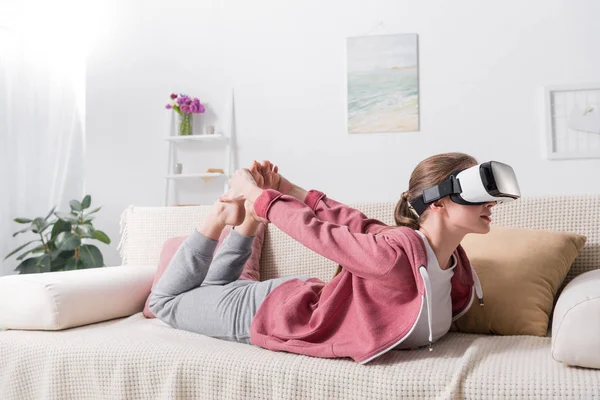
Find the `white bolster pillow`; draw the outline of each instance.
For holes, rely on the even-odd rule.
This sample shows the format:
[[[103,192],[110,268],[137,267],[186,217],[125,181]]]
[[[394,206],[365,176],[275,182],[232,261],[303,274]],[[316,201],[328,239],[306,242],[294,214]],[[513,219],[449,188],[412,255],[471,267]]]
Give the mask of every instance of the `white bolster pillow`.
[[[553,316],[552,329],[552,358],[568,365],[600,369],[600,268],[580,274],[567,284],[558,298]]]
[[[0,328],[26,330],[58,330],[129,316],[141,311],[150,292],[157,265],[133,266],[129,265],[44,273],[13,275],[0,277]]]

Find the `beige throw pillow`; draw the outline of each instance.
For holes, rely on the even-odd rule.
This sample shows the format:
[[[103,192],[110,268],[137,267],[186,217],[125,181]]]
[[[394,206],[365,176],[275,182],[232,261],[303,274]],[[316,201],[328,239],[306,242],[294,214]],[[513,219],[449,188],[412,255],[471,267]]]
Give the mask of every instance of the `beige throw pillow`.
[[[524,335],[545,336],[556,294],[571,266],[586,241],[586,237],[576,233],[501,227],[493,226],[488,234],[468,234],[461,243],[481,281],[484,297],[484,306],[480,307],[476,300],[469,311],[455,322],[451,330],[472,333],[486,333],[504,335]]]

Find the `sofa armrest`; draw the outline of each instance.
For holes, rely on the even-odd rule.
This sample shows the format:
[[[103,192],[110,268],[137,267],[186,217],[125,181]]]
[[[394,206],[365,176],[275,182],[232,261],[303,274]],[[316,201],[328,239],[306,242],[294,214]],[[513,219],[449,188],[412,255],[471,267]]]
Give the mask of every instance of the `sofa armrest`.
[[[600,369],[600,320],[598,316],[600,312],[600,268],[579,275],[567,284],[559,297],[554,311],[552,329],[552,341],[551,345],[552,357],[556,360],[568,365]]]
[[[129,316],[142,310],[146,299],[149,294],[157,265],[133,266],[129,265],[68,271],[6,276],[0,278],[0,328],[28,330],[58,330]]]

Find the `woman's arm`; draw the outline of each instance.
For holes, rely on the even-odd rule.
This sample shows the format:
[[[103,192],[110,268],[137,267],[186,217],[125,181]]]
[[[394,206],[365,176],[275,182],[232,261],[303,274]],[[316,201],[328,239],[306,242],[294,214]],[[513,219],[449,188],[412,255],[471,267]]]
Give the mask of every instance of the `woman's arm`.
[[[281,179],[279,190],[282,194],[286,194],[295,198],[303,202],[309,206],[320,220],[326,221],[342,225],[347,226],[351,232],[358,233],[368,233],[387,225],[376,219],[370,218],[358,210],[336,201],[329,198],[323,193],[319,191],[313,190],[308,191],[292,183],[284,177],[280,175]]]
[[[276,185],[269,186],[276,189],[283,194],[287,194],[309,206],[320,220],[331,222],[339,225],[343,225],[347,226],[350,232],[363,233],[371,232],[387,225],[378,220],[368,217],[358,210],[336,201],[329,198],[322,192],[315,190],[306,190],[292,183],[282,175],[278,173],[277,167],[274,167],[269,161],[265,161],[259,170],[265,178],[265,182],[276,183]]]
[[[266,219],[271,222],[281,230],[308,248],[325,257],[339,264],[357,276],[364,278],[376,279],[384,275],[405,255],[401,247],[389,241],[384,235],[375,235],[371,233],[361,233],[353,232],[346,226],[320,220],[309,206],[295,198],[271,189],[263,190],[255,187],[245,193],[245,198],[254,203],[254,210],[258,217]]]
[[[318,219],[341,225],[347,226],[350,231],[356,233],[366,233],[378,230],[382,227],[387,225],[378,220],[369,218],[364,214],[358,210],[328,198],[322,192],[314,190],[308,191],[292,183],[279,173],[278,167],[274,165],[268,160],[264,160],[262,164],[254,161],[250,169],[250,173],[256,173],[256,177],[261,181],[262,185],[257,185],[266,189],[274,189],[283,194],[288,195],[308,205],[312,210]]]

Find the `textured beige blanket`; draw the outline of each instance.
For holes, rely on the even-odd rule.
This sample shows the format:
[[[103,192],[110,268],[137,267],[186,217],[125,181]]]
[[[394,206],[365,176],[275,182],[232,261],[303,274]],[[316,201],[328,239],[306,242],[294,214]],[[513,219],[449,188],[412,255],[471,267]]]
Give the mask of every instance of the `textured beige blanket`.
[[[289,399],[299,398],[338,399],[432,398],[451,399],[534,398],[545,399],[556,398],[589,399],[600,395],[600,371],[568,367],[551,359],[550,338],[518,336],[506,337],[450,333],[436,343],[431,353],[427,349],[392,351],[365,366],[361,366],[349,359],[322,359],[288,353],[274,352],[250,345],[223,341],[171,328],[158,320],[147,320],[139,313],[127,318],[56,332],[30,331],[0,331],[0,352],[3,356],[0,371],[0,394],[2,399],[89,399],[93,398],[130,399],[218,398]]]

